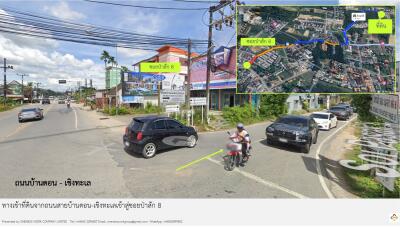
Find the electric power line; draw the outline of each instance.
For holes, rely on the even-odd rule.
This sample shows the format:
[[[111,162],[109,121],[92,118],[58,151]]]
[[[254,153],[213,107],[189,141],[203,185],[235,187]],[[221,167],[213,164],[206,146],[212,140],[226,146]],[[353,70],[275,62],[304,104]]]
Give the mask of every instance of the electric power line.
[[[135,5],[119,3],[112,2],[108,2],[92,0],[82,0],[84,1],[94,3],[105,4],[109,5],[120,6],[136,8],[156,9],[161,10],[177,10],[186,11],[201,10],[208,9],[206,8],[187,8],[169,7],[163,7],[147,6]]]

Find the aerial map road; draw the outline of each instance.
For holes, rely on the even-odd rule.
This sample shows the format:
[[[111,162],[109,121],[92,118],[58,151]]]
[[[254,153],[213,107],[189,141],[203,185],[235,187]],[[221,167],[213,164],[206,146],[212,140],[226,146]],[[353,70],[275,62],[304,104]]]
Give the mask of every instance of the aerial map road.
[[[237,88],[239,93],[313,92],[320,93],[390,93],[394,91],[395,83],[395,55],[394,6],[289,6],[240,6],[238,10],[238,61]]]

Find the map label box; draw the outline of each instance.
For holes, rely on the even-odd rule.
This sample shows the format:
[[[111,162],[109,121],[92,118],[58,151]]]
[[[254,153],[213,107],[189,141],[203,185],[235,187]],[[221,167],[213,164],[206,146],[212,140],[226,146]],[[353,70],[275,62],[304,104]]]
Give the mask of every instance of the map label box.
[[[240,41],[241,46],[272,46],[276,45],[275,38],[241,38]]]
[[[368,34],[392,34],[393,30],[392,29],[392,19],[369,19],[368,22]]]
[[[366,13],[352,13],[351,16],[352,17],[352,21],[366,21]]]

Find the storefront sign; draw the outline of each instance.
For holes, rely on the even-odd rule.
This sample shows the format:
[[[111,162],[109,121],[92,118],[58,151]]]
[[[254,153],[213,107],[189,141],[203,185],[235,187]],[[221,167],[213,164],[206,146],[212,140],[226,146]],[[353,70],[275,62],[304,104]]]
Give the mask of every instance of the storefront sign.
[[[220,47],[213,55],[214,64],[217,68],[216,72],[211,72],[210,79],[210,89],[223,89],[236,88],[236,77],[235,73],[236,65],[236,48],[229,49],[231,48]],[[193,60],[191,67],[191,75],[190,79],[191,83],[191,90],[206,90],[207,57],[203,57]]]

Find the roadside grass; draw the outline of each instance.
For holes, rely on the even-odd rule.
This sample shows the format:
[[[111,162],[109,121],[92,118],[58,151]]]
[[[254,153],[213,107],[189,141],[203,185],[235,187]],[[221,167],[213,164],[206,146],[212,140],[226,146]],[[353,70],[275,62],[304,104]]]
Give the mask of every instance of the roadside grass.
[[[22,105],[18,103],[7,103],[5,106],[2,102],[0,105],[0,112],[2,112],[10,110],[20,106]]]
[[[361,171],[349,169],[343,167],[346,182],[350,187],[353,193],[357,195],[362,198],[400,198],[400,177],[395,182],[395,191],[392,192],[383,187],[380,183],[376,181],[370,171]],[[361,152],[361,145],[355,145],[351,151],[347,152],[343,157],[348,160],[353,160],[357,163],[353,164],[356,166],[363,164],[363,160],[361,160],[358,156]],[[356,129],[355,134],[358,138],[361,136],[361,124],[355,124]],[[395,146],[400,153],[400,143]]]
[[[125,106],[118,107],[118,115],[128,115],[143,114],[159,114],[163,112],[162,108],[157,106],[151,105],[146,105],[146,107],[144,108],[133,108],[123,107]],[[103,113],[107,115],[113,116],[117,114],[117,109],[116,107],[112,107],[110,108],[105,108],[103,109]]]

